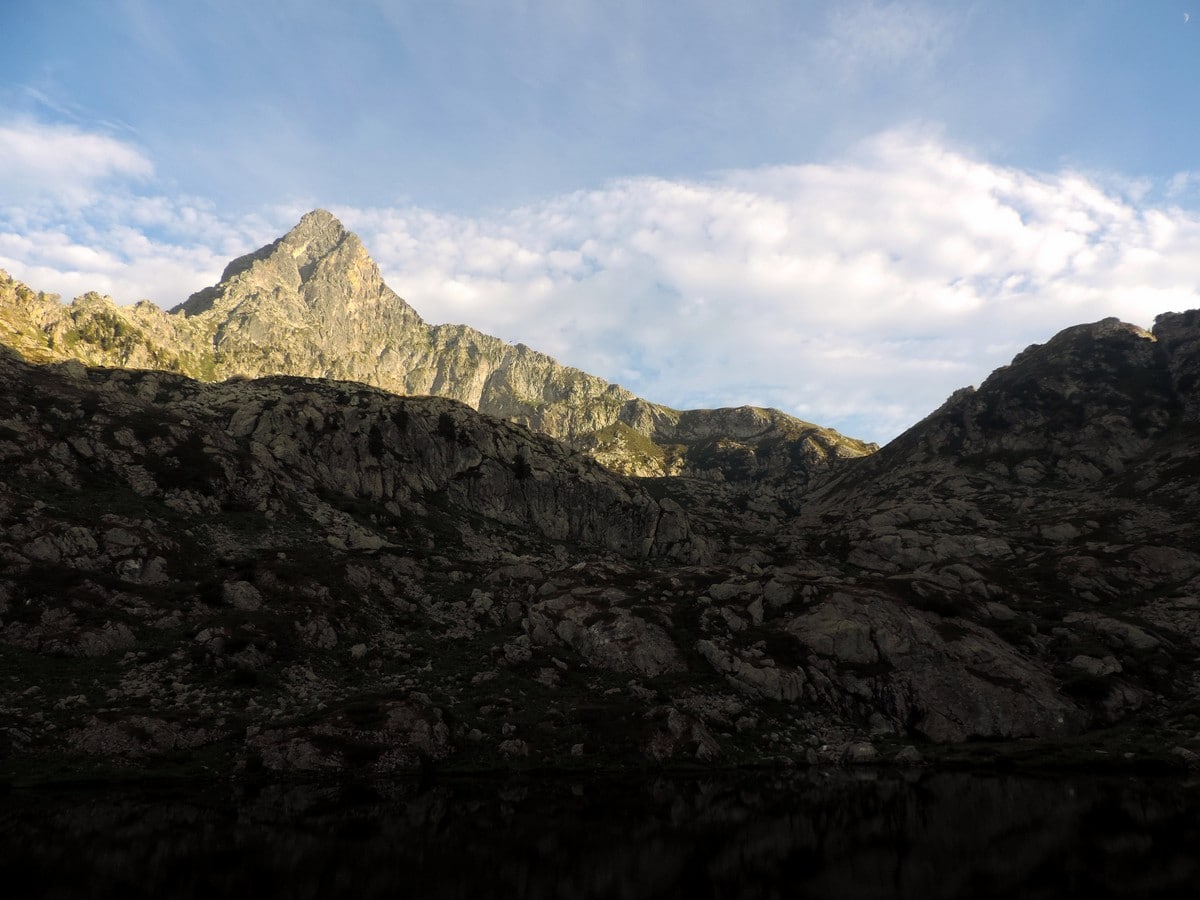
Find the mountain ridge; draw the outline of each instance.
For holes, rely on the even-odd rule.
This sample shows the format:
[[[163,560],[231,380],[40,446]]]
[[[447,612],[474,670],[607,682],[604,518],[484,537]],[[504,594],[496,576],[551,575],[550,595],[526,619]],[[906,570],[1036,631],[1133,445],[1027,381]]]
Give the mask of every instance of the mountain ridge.
[[[740,417],[726,410],[679,411],[641,399],[618,385],[558,362],[522,344],[513,345],[464,325],[427,325],[410,305],[390,290],[360,240],[327,211],[313,210],[282,238],[228,263],[219,284],[199,291],[165,314],[149,303],[121,308],[91,293],[61,310],[48,303],[22,323],[14,313],[33,305],[0,302],[0,315],[7,311],[10,329],[24,334],[26,354],[47,359],[77,358],[86,363],[168,369],[205,380],[284,374],[358,381],[400,394],[448,396],[486,413],[523,424],[584,449],[619,472],[642,475],[694,474],[719,479],[736,472],[742,478],[779,477],[784,455],[792,459],[786,475],[805,479],[843,459],[871,452],[875,447],[771,409],[758,411],[766,427],[736,436],[716,424]],[[16,292],[9,278],[8,297]],[[761,460],[757,450],[767,440]]]

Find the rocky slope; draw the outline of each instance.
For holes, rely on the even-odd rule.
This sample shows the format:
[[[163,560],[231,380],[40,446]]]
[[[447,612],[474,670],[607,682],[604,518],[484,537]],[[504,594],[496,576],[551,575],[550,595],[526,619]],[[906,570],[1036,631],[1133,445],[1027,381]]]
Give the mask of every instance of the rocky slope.
[[[837,558],[857,578],[908,595],[910,604],[936,611],[948,628],[988,627],[1029,659],[1041,660],[1062,691],[1103,722],[1118,722],[1141,710],[1156,716],[1185,716],[1190,730],[1199,725],[1200,674],[1195,663],[1200,643],[1200,497],[1200,393],[1196,377],[1198,317],[1189,313],[1160,316],[1152,334],[1113,319],[1068,329],[1044,345],[1031,347],[975,391],[965,390],[872,458],[860,461],[807,495],[804,510],[790,523],[792,546],[822,558]]]
[[[429,326],[388,287],[359,239],[325,210],[315,210],[280,240],[229,263],[218,285],[200,291],[168,314],[147,302],[124,308],[91,293],[64,307],[52,296],[37,294],[0,272],[0,328],[8,332],[7,342],[35,360],[76,359],[90,365],[162,369],[205,380],[282,374],[362,382],[399,394],[443,396],[575,444],[618,471],[640,475],[698,474],[719,479],[808,478],[844,459],[869,453],[875,447],[768,409],[678,411],[642,400],[623,388],[559,363],[521,344],[514,345],[462,325]]]
[[[1200,557],[1197,538],[1198,320],[1192,313],[1161,317],[1153,335],[1110,321],[1068,330],[947,404],[890,446],[808,486],[734,485],[687,477],[629,481],[537,434],[441,398],[402,398],[355,384],[282,377],[203,384],[175,374],[28,363],[6,351],[0,366],[0,769],[22,779],[127,766],[219,771],[407,771],[415,768],[858,762],[1034,752],[1088,762],[1160,759],[1193,764],[1200,749]]]

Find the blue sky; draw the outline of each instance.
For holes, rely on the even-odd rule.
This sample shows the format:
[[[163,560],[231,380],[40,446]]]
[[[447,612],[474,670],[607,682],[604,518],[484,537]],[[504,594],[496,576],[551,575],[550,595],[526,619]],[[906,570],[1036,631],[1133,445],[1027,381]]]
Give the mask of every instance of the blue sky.
[[[1200,24],[1185,2],[795,2],[527,0],[172,2],[168,0],[7,0],[0,68],[0,266],[35,287],[71,296],[89,289],[170,306],[215,280],[227,259],[276,237],[312,206],[329,207],[361,236],[392,286],[429,321],[461,321],[537,348],[676,406],[768,404],[861,437],[884,441],[1025,347],[1070,324],[1114,314],[1148,327],[1157,312],[1195,306],[1200,276],[1200,109]]]

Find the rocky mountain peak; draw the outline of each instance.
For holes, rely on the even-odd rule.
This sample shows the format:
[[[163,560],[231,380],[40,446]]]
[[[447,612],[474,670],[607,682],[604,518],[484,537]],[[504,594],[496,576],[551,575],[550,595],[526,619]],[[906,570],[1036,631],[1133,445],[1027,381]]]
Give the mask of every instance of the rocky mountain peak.
[[[323,242],[326,252],[350,234],[338,218],[326,209],[316,208],[305,214],[299,221],[282,239],[284,244],[293,245],[300,243],[310,244],[316,242]]]
[[[751,481],[786,478],[805,485],[812,474],[876,449],[776,411],[752,409],[679,411],[643,400],[618,385],[560,363],[548,356],[461,325],[430,326],[390,288],[359,238],[326,210],[316,208],[281,238],[229,263],[218,284],[199,291],[166,315],[150,305],[127,308],[89,298],[64,307],[54,302],[37,307],[0,304],[0,317],[7,317],[23,351],[40,360],[75,358],[92,365],[163,368],[203,380],[284,375],[357,381],[401,395],[440,395],[568,442],[622,473],[651,476],[693,474],[717,480]]]
[[[223,298],[225,308],[253,297],[255,313],[268,312],[262,308],[265,297],[279,294],[278,288],[288,292],[300,292],[310,301],[325,299],[343,301],[348,298],[345,290],[331,293],[326,290],[328,282],[350,278],[354,288],[365,287],[368,293],[378,296],[386,290],[381,274],[358,237],[326,210],[316,209],[304,215],[296,226],[276,241],[234,260],[227,265],[218,284],[195,293],[171,312],[191,316],[207,313]],[[313,282],[313,289],[305,291],[304,287]]]
[[[294,262],[302,282],[309,281],[320,262],[328,260],[333,267],[367,264],[381,284],[382,278],[357,235],[347,230],[338,219],[326,210],[316,209],[303,216],[297,225],[280,240],[276,253],[286,251]]]

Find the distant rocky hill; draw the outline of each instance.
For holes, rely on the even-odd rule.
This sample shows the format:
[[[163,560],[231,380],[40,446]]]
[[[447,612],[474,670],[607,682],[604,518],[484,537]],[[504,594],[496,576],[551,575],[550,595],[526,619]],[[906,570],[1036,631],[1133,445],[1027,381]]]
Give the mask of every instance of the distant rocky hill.
[[[0,349],[0,763],[0,776],[22,782],[122,773],[339,772],[724,765],[1034,761],[1038,764],[1197,766],[1200,751],[1200,313],[1161,316],[1152,334],[1111,320],[1069,329],[945,405],[887,447],[798,484],[768,479],[737,483],[690,477],[625,479],[542,435],[448,399],[403,397],[349,382],[277,376],[204,384],[174,373],[33,363]],[[198,328],[206,312],[150,318]]]
[[[844,459],[870,453],[875,447],[769,409],[677,411],[642,399],[616,385],[558,362],[521,344],[513,345],[463,325],[429,325],[388,287],[359,239],[325,210],[315,210],[280,240],[229,263],[218,285],[204,289],[167,314],[147,301],[125,308],[93,293],[65,306],[54,296],[36,293],[0,272],[0,335],[29,358],[42,361],[77,359],[87,364],[174,371],[205,381],[279,374],[356,381],[403,395],[435,395],[457,400],[487,414],[522,424],[583,449],[614,470],[635,475],[687,474],[746,481],[785,477],[804,481]]]

